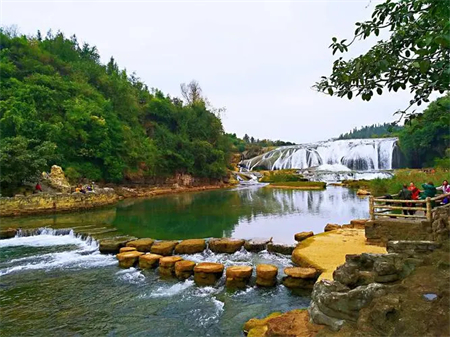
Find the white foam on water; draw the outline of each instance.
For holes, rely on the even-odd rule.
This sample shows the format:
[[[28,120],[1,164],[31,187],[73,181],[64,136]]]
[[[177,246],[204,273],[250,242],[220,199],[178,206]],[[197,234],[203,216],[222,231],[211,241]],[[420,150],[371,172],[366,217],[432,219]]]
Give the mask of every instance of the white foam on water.
[[[120,280],[133,284],[137,284],[141,283],[145,281],[145,277],[141,272],[141,271],[133,267],[128,269],[116,272],[116,274]]]
[[[162,286],[157,288],[148,295],[142,295],[139,297],[146,298],[150,298],[171,297],[178,294],[179,294],[183,292],[194,285],[194,281],[192,280],[186,280],[183,282],[177,283],[171,286],[165,285]]]
[[[80,238],[74,235],[72,231],[67,235],[53,235],[45,233],[39,235],[29,236],[17,236],[13,238],[2,240],[0,240],[0,248],[13,247],[23,246],[38,247],[54,246],[63,245],[72,245],[85,246],[90,245],[87,241]]]

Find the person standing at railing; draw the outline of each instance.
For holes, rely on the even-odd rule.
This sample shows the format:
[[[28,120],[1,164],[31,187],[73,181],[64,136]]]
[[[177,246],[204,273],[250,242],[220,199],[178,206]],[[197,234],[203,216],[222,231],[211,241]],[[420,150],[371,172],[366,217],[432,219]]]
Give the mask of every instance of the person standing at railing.
[[[404,183],[403,187],[398,194],[398,198],[401,200],[411,200],[412,198],[412,192],[409,190],[407,185],[405,184]],[[408,210],[403,209],[403,213],[404,215],[408,215]],[[406,207],[412,207],[412,204],[410,203],[405,203]]]
[[[411,199],[414,200],[418,200],[419,198],[420,190],[415,186],[413,182],[411,182],[408,188],[409,191],[411,191]],[[409,214],[412,215],[414,215],[416,211],[414,210],[409,210]],[[411,207],[416,207],[417,205],[413,203],[411,203]]]
[[[441,186],[437,187],[436,190],[440,190],[444,193],[442,194],[446,194],[450,193],[450,186],[447,180],[444,180]],[[449,201],[449,197],[446,197],[442,200],[442,204],[448,204],[450,200]]]
[[[429,198],[433,198],[436,196],[437,192],[436,188],[433,183],[431,181],[426,184],[422,184],[423,191],[419,198],[422,200],[424,200],[429,197]],[[435,202],[433,201],[431,201],[431,208],[433,208],[435,204]]]

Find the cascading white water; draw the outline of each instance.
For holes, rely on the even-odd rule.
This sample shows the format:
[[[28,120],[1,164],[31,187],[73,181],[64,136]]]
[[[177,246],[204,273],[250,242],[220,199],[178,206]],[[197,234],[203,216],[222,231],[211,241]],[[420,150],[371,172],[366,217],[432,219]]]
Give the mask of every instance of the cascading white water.
[[[394,149],[398,140],[397,138],[377,138],[375,139],[358,139],[329,141],[280,147],[264,154],[241,162],[241,166],[249,170],[256,168],[273,170],[284,169],[304,169],[314,167],[323,166],[330,170],[334,167],[336,171],[341,171],[344,165],[347,169],[364,171],[371,170],[388,170],[392,169]]]

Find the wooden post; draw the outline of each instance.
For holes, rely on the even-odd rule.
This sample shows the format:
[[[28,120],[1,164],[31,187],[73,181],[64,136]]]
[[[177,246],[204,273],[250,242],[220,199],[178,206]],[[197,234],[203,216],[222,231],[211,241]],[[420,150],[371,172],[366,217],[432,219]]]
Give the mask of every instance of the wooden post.
[[[374,198],[373,196],[369,196],[369,210],[370,218],[371,220],[375,220],[374,209]]]
[[[431,222],[432,218],[432,208],[431,199],[432,198],[428,197],[426,199],[426,207],[427,211],[425,212],[427,212],[426,217],[427,215],[427,220]]]

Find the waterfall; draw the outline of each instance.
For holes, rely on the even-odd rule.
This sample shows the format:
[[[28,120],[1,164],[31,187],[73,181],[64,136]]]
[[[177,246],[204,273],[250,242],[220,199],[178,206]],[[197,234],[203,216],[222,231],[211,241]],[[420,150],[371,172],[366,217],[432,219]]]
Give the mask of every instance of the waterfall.
[[[330,170],[351,170],[365,171],[374,170],[388,170],[393,169],[393,155],[398,139],[396,138],[376,138],[372,139],[361,139],[337,140],[280,147],[259,156],[246,160],[241,161],[240,166],[250,170],[257,168],[269,170],[288,169],[304,169],[323,166]]]

